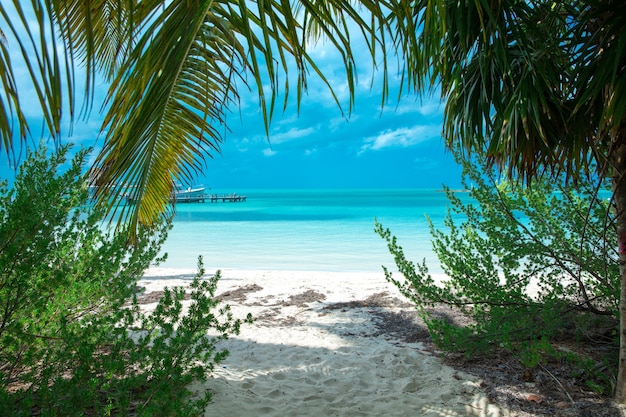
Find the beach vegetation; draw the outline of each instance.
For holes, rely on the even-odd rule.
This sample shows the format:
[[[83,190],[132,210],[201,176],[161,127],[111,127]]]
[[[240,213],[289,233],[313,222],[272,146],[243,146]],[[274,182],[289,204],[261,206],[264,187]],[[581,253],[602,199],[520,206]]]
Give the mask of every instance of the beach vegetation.
[[[205,380],[215,366],[229,354],[215,344],[240,330],[241,321],[233,318],[228,306],[219,306],[214,296],[220,273],[206,278],[200,258],[197,274],[187,288],[166,288],[150,313],[141,308],[139,279],[150,265],[159,261],[158,254],[170,228],[168,221],[140,230],[134,245],[129,246],[125,234],[115,232],[103,221],[104,211],[90,203],[86,177],[83,172],[88,152],[82,149],[67,162],[68,146],[63,146],[49,156],[43,148],[33,152],[21,166],[12,187],[5,180],[0,186],[0,416],[94,416],[125,415],[142,416],[201,415],[210,397],[209,391],[192,392],[190,383]]]
[[[538,187],[541,181],[581,180],[585,177],[611,178],[614,217],[617,233],[611,243],[617,250],[616,262],[620,269],[621,298],[620,303],[620,355],[615,393],[616,402],[626,404],[626,177],[626,44],[623,40],[626,26],[626,4],[618,0],[576,0],[560,2],[539,0],[519,1],[465,1],[419,0],[408,6],[409,14],[394,8],[399,42],[408,73],[409,84],[419,93],[439,95],[444,104],[443,137],[449,149],[462,149],[464,157],[470,160],[476,155],[484,155],[489,165],[499,170],[512,180]]]
[[[616,238],[615,214],[608,182],[581,178],[575,185],[565,182],[563,178],[539,180],[529,188],[501,177],[477,158],[471,163],[464,160],[464,182],[470,197],[445,188],[450,207],[442,230],[435,228],[429,219],[433,247],[446,277],[432,277],[425,260],[418,264],[406,258],[401,246],[390,230],[377,223],[376,232],[386,240],[400,275],[395,275],[384,266],[385,277],[415,304],[425,321],[433,342],[444,350],[473,356],[504,349],[514,353],[525,366],[533,368],[555,358],[568,360],[587,372],[584,379],[595,390],[609,395],[614,387],[618,360],[620,280],[617,251],[613,243]],[[562,349],[564,340],[605,346],[605,364],[589,356]],[[440,304],[451,306],[467,317],[469,324],[461,325],[437,314],[431,314],[428,308]]]
[[[365,0],[345,1],[248,2],[231,0],[170,2],[164,1],[103,1],[95,8],[90,1],[37,1],[0,3],[0,78],[3,88],[0,109],[0,142],[7,154],[15,156],[18,141],[25,144],[32,130],[26,115],[24,91],[34,91],[32,101],[41,108],[44,134],[59,142],[62,136],[62,121],[76,117],[76,84],[79,68],[84,76],[85,111],[90,111],[99,75],[103,77],[108,88],[103,110],[104,121],[99,130],[105,140],[89,178],[95,185],[99,203],[111,214],[123,199],[130,184],[135,204],[117,213],[120,227],[134,240],[141,227],[155,224],[172,214],[169,198],[176,180],[190,180],[219,149],[227,115],[239,102],[238,90],[250,88],[257,92],[267,132],[275,110],[289,105],[295,94],[296,107],[306,92],[311,73],[329,87],[336,104],[341,105],[321,67],[316,65],[311,50],[321,38],[341,56],[342,78],[349,94],[348,111],[352,106],[360,61],[382,71],[381,105],[389,98],[389,64],[397,61],[401,89],[440,94],[444,107],[443,137],[448,146],[460,145],[468,159],[477,152],[486,155],[489,164],[507,173],[512,180],[531,183],[543,176],[562,174],[573,181],[592,174],[612,180],[621,282],[621,322],[626,325],[626,81],[626,44],[622,33],[626,27],[626,7],[621,0],[523,1]],[[616,400],[626,404],[626,329],[622,327]],[[365,38],[364,59],[359,59],[351,44],[357,34]],[[23,90],[17,79],[33,81]],[[24,72],[15,70],[18,59],[22,60]]]

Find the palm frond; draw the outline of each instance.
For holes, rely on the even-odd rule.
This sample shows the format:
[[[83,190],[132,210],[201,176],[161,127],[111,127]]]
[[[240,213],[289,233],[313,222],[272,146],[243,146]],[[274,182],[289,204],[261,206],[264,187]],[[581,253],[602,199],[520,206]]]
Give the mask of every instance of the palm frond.
[[[445,100],[444,136],[450,146],[458,142],[468,155],[476,150],[487,154],[492,164],[508,168],[510,176],[529,180],[545,170],[564,170],[572,175],[587,169],[595,151],[587,145],[594,134],[591,123],[583,125],[579,116],[573,124],[575,104],[571,102],[575,73],[570,50],[572,17],[580,11],[575,5],[550,2],[521,2],[513,0],[494,2],[486,0],[463,1],[424,0],[416,4],[417,23],[413,26],[419,28],[416,47],[420,53],[407,63],[407,71],[416,88],[438,85]],[[410,40],[411,35],[404,32],[397,39]]]
[[[20,79],[20,86],[24,89],[32,88],[42,111],[44,130],[53,139],[58,140],[61,132],[61,121],[63,114],[63,100],[67,99],[70,123],[74,115],[73,104],[73,85],[72,66],[70,60],[61,52],[62,48],[58,48],[57,40],[48,4],[33,0],[29,3],[17,1],[0,4],[0,25],[4,30],[3,34],[4,40],[1,44],[0,65],[0,77],[2,81],[3,91],[0,100],[0,135],[2,144],[10,154],[15,147],[14,138],[16,133],[22,143],[27,139],[30,129],[21,107],[21,93],[16,82],[11,55],[18,56],[29,77]],[[17,129],[13,126],[16,121]]]
[[[626,29],[626,5],[622,2],[608,1],[610,2],[590,2],[582,8],[581,17],[572,28],[574,57],[578,76],[575,80],[575,90],[576,112],[596,118],[600,136],[607,136],[612,129],[617,129],[626,117],[626,37],[623,33]]]
[[[153,18],[114,81],[109,96],[109,109],[105,121],[106,137],[104,149],[99,156],[92,175],[98,188],[99,201],[113,211],[128,193],[136,205],[119,208],[119,220],[131,223],[131,229],[155,222],[160,216],[172,213],[169,198],[175,180],[189,181],[202,169],[207,159],[220,149],[225,113],[238,102],[238,88],[255,83],[266,127],[271,123],[278,93],[289,95],[292,77],[291,71],[295,71],[298,103],[308,85],[307,77],[311,71],[330,88],[330,84],[307,52],[309,29],[318,37],[321,32],[331,39],[330,45],[342,54],[349,87],[353,93],[356,66],[348,32],[348,20],[359,18],[359,13],[350,3],[338,0],[331,2],[302,2],[303,14],[293,14],[298,8],[284,0],[266,0],[255,4],[239,0],[171,2]],[[383,22],[382,12],[376,2],[370,1],[369,5]],[[371,29],[372,42],[381,42],[375,31]],[[267,96],[263,86],[267,80],[272,92]]]
[[[223,45],[230,40],[215,36],[212,29],[215,23],[223,27],[224,22],[209,13],[210,2],[206,2],[204,10],[187,7],[184,2],[170,4],[156,20],[141,41],[113,86],[118,95],[110,97],[111,103],[105,125],[109,130],[103,151],[98,160],[96,174],[100,199],[110,205],[119,203],[125,192],[135,203],[128,217],[122,215],[122,220],[130,220],[132,228],[142,224],[153,224],[161,214],[166,213],[173,186],[173,180],[190,178],[192,172],[200,169],[207,150],[215,150],[221,138],[213,124],[223,121],[223,109],[229,97],[228,84],[222,81],[229,78],[224,70],[233,60],[233,48],[227,47],[225,54]],[[212,60],[202,58],[213,53]],[[216,43],[222,45],[222,49],[215,48]]]
[[[0,42],[0,78],[3,94],[0,98],[0,135],[2,139],[0,143],[9,155],[12,155],[14,147],[13,142],[13,137],[18,136],[21,142],[26,139],[28,131],[28,125],[21,108],[16,82],[6,39],[2,33],[2,39]],[[14,126],[14,121],[17,121],[17,126]],[[18,131],[16,136],[14,130]]]
[[[106,80],[111,80],[119,70],[131,51],[137,38],[146,24],[158,10],[161,1],[115,0],[80,1],[72,0],[58,0],[51,2],[52,15],[59,29],[67,51],[67,56],[80,65],[84,71],[85,77],[84,94],[86,98],[85,103],[87,112],[93,102],[93,96],[97,76],[103,75]]]

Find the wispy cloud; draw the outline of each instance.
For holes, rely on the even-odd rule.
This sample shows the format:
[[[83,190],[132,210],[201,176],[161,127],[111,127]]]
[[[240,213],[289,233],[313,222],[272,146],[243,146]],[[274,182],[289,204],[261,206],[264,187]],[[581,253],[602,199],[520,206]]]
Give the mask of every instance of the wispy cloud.
[[[333,117],[328,120],[328,128],[331,132],[337,130],[341,128],[345,128],[348,123],[356,124],[360,116],[358,115],[351,115],[349,119],[345,117]]]
[[[270,139],[269,137],[271,143],[276,145],[279,144],[296,140],[307,137],[315,133],[314,127],[300,128],[293,127],[288,130],[284,132],[271,134]]]
[[[438,100],[430,100],[424,101],[416,97],[415,100],[411,102],[407,102],[406,100],[401,104],[394,108],[394,112],[399,115],[408,114],[419,114],[423,116],[435,116],[442,115],[444,107],[442,103]]]
[[[439,136],[441,127],[437,125],[417,125],[417,126],[383,130],[380,134],[363,139],[363,144],[359,152],[361,154],[367,151],[377,151],[382,149],[395,147],[406,148],[411,147],[424,142],[428,140]]]

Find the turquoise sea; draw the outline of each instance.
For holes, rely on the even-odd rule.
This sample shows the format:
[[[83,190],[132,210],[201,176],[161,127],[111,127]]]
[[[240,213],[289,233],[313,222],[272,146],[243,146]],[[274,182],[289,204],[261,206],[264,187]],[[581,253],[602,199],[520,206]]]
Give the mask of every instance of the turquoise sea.
[[[442,227],[448,203],[445,193],[434,189],[371,190],[367,189],[330,189],[268,190],[251,189],[247,190],[207,190],[208,194],[236,194],[247,196],[247,202],[189,203],[177,203],[174,226],[164,247],[169,259],[161,266],[180,268],[195,267],[198,255],[202,255],[206,268],[239,269],[353,271],[381,271],[381,264],[395,271],[395,265],[385,243],[374,231],[375,218],[396,235],[409,258],[417,262],[426,258],[432,273],[442,272],[432,251],[428,223],[425,216],[429,216],[436,226]]]

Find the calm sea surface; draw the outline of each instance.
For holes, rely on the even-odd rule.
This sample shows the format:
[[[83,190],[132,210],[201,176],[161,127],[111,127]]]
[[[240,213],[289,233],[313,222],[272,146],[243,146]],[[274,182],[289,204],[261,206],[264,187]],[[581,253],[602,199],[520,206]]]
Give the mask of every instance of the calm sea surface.
[[[395,265],[385,243],[374,231],[375,218],[396,235],[410,260],[419,261],[426,258],[432,273],[442,272],[431,248],[430,237],[426,216],[430,217],[436,226],[442,227],[448,201],[444,193],[433,189],[397,190],[258,190],[207,190],[218,195],[235,193],[247,196],[247,202],[231,203],[178,203],[173,228],[164,248],[169,257],[164,267],[195,267],[198,255],[202,255],[206,268],[350,271],[380,271],[383,264],[395,271]]]

